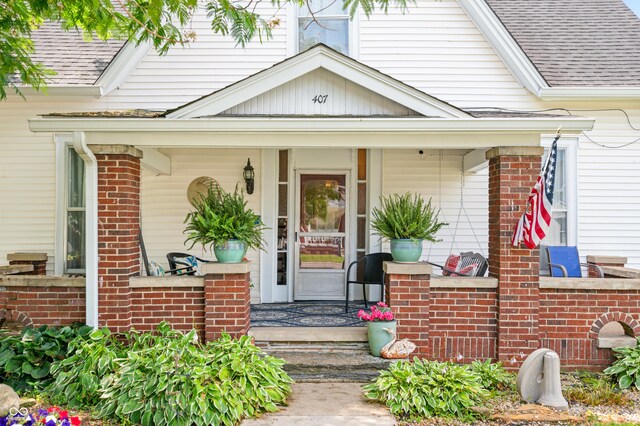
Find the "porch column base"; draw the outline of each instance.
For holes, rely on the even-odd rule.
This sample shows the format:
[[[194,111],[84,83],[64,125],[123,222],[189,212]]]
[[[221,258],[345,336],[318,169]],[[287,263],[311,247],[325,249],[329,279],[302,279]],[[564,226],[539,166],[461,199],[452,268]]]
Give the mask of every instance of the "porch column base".
[[[224,331],[232,337],[237,338],[248,333],[250,325],[250,262],[244,262],[236,264],[224,264],[216,262],[212,262],[202,265],[202,271],[204,275],[205,316],[205,341],[210,341],[219,338]]]
[[[402,264],[388,261],[383,263],[383,269],[385,273],[385,299],[393,311],[396,319],[398,340],[406,338],[416,344],[417,348],[413,355],[422,358],[430,357],[431,353],[429,342],[430,278],[432,270],[431,266],[425,262],[421,262],[413,264]]]

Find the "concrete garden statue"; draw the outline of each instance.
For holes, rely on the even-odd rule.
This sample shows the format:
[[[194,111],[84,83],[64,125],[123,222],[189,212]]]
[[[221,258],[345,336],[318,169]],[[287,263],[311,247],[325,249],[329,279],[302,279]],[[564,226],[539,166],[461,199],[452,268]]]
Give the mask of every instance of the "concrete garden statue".
[[[402,263],[414,263],[418,261],[422,253],[422,241],[436,242],[435,234],[447,223],[438,221],[439,210],[431,206],[431,199],[427,202],[418,194],[407,193],[403,195],[394,194],[388,197],[381,196],[381,209],[373,208],[372,213],[371,227],[382,237],[390,240],[391,248],[391,253],[395,262]]]
[[[264,241],[262,234],[265,226],[260,217],[251,209],[247,208],[243,193],[236,188],[233,193],[229,193],[219,188],[210,188],[206,195],[201,196],[200,200],[194,202],[194,210],[188,213],[184,221],[187,225],[185,232],[187,236],[186,242],[191,241],[190,250],[197,243],[202,245],[204,249],[212,248],[218,261],[222,263],[241,263],[248,248],[263,249]]]

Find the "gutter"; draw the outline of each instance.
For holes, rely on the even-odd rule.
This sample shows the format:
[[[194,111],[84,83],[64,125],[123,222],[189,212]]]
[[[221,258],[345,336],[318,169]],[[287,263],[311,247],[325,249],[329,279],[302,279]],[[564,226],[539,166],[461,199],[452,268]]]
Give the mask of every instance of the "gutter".
[[[84,132],[73,132],[73,145],[75,150],[84,161],[85,169],[85,197],[86,201],[85,220],[86,268],[86,324],[96,329],[98,328],[98,315],[99,311],[98,304],[98,214],[98,170],[96,158],[89,148],[86,142],[86,136]]]
[[[17,85],[17,88],[21,91],[24,96],[63,96],[86,97],[90,97],[99,98],[103,96],[103,89],[101,86],[91,85],[53,85],[49,84],[41,89],[37,90],[30,86],[22,85]]]
[[[565,133],[577,133],[593,129],[594,119],[568,116],[566,117],[534,118],[475,118],[471,119],[445,118],[288,118],[277,117],[269,118],[228,118],[176,119],[154,118],[78,118],[58,117],[54,118],[38,117],[29,120],[30,130],[34,132],[72,132],[76,131],[117,133],[130,132],[172,132],[181,133],[210,132],[243,134],[286,133],[394,133],[431,134],[454,133],[508,133],[512,132],[539,133],[554,133],[560,125]]]
[[[591,100],[640,100],[640,87],[604,86],[591,86],[587,87],[543,87],[538,90],[538,95],[542,100],[549,101],[574,100],[590,101]]]

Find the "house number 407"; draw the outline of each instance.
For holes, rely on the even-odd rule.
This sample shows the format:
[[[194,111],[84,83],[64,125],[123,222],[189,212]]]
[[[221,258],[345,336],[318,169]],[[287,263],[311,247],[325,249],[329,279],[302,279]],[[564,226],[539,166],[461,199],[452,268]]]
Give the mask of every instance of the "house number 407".
[[[312,102],[315,103],[322,104],[326,102],[328,97],[328,95],[317,95],[313,97]]]

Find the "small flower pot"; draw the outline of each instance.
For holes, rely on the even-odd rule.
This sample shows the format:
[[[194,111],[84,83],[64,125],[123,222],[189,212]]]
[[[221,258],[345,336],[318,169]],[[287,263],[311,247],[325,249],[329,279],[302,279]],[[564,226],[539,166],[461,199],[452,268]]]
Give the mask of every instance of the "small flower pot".
[[[223,263],[241,263],[246,253],[247,249],[245,243],[239,240],[232,239],[227,241],[223,244],[216,244],[214,247],[214,252],[218,262]]]
[[[391,321],[373,321],[367,322],[367,332],[370,351],[371,355],[378,357],[381,356],[380,352],[382,348],[392,340],[391,334],[384,329],[387,328],[396,331],[396,320]]]
[[[422,240],[400,239],[392,239],[390,242],[390,249],[394,262],[401,263],[415,263],[419,261],[422,253]]]

